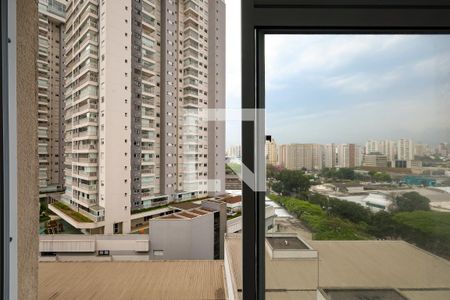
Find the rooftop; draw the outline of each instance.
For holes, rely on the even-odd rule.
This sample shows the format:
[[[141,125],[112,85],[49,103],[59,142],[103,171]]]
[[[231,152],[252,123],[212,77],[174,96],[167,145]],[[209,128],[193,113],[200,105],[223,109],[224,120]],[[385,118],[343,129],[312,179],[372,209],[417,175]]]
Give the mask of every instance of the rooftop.
[[[394,289],[325,289],[320,291],[327,296],[331,300],[357,300],[366,299],[371,300],[369,299],[384,300],[406,300],[408,299],[399,292]]]
[[[239,203],[241,202],[241,196],[232,196],[234,197],[229,197],[222,200],[228,204],[232,204]]]
[[[309,249],[309,247],[298,238],[296,237],[266,237],[267,240],[273,249],[291,250],[300,249]]]
[[[316,300],[316,287],[328,288],[379,289],[389,287],[396,288],[410,300],[423,300],[427,299],[440,300],[450,300],[450,262],[444,259],[431,254],[403,241],[320,241],[308,241],[309,246],[318,251],[320,259],[297,259],[293,258],[271,259],[266,250],[266,286],[268,299],[297,299]],[[239,234],[227,235],[225,242],[226,255],[230,260],[229,264],[233,278],[238,290],[242,288],[242,249],[241,238]]]
[[[199,261],[192,260],[190,261],[164,261],[130,262],[49,262],[39,264],[39,299],[225,299],[223,271],[223,261],[216,260],[212,261],[205,260]]]
[[[177,212],[167,215],[153,219],[153,220],[164,219],[181,219],[185,220],[187,219],[191,219],[207,214],[214,212],[215,211],[208,208],[202,207],[198,206],[200,207],[184,210],[180,211],[182,212]]]
[[[201,205],[196,203],[190,202],[182,202],[178,203],[172,203],[168,206],[178,209],[183,210],[187,210],[200,207]]]

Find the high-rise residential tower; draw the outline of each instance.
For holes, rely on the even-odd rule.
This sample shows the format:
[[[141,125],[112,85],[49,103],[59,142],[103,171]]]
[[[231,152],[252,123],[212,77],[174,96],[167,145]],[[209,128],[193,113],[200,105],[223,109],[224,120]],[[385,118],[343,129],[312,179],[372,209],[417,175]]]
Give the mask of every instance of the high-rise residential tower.
[[[320,170],[322,167],[322,149],[321,145],[317,144],[290,144],[286,145],[280,145],[279,151],[280,165],[288,169],[293,170],[299,170],[303,169],[312,170]]]
[[[136,217],[143,218],[142,214],[132,214],[175,201],[180,201],[220,194],[224,191],[225,134],[224,123],[205,118],[207,109],[225,108],[225,6],[222,1],[126,0],[70,0],[67,6],[67,18],[65,34],[65,180],[66,190],[62,200],[74,210],[88,217],[92,222],[79,227],[91,233],[129,233]]]
[[[332,168],[336,167],[336,145],[334,144],[327,144],[323,146],[323,150],[324,160],[323,159],[324,164],[323,166],[327,168]]]
[[[337,155],[338,160],[337,165],[339,167],[351,168],[356,167],[361,165],[362,161],[362,155],[360,146],[359,146],[355,144],[340,144],[337,148]]]
[[[60,141],[62,137],[62,126],[61,122],[62,108],[62,104],[63,48],[62,37],[65,18],[65,0],[39,0],[38,8],[39,10],[39,23],[38,34],[39,42],[37,66],[38,74],[38,144],[39,166],[39,178],[40,198],[46,198],[48,194],[62,189],[63,182],[63,145]]]
[[[397,141],[397,156],[398,160],[400,160],[409,161],[414,160],[414,145],[412,140],[410,139],[401,139]]]
[[[387,156],[388,161],[394,160],[396,158],[397,150],[397,146],[395,142],[390,140],[370,140],[366,142],[365,150],[365,154],[378,153],[380,153]]]
[[[275,165],[273,166],[277,165],[278,161],[278,149],[277,145],[275,141],[271,136],[267,136],[266,139],[265,146],[265,150],[266,164]]]

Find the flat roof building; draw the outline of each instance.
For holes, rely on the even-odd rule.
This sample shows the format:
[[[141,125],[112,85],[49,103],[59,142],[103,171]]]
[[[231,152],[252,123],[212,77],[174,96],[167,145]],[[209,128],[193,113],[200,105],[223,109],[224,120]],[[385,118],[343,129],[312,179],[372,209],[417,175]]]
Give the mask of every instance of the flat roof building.
[[[326,241],[310,240],[306,241],[300,238],[292,243],[293,235],[286,235],[289,240],[286,246],[283,236],[279,234],[275,240],[269,234],[266,244],[266,299],[300,299],[304,300],[329,299],[358,299],[354,295],[390,295],[394,298],[380,297],[376,299],[445,300],[450,299],[450,262],[418,248],[404,241]],[[229,299],[241,299],[242,293],[242,240],[240,234],[227,234],[225,241],[225,249],[224,266],[227,279],[227,292]],[[270,254],[267,244],[275,245],[276,249],[298,254],[305,251],[317,252],[317,256],[308,255],[274,256]],[[325,298],[318,298],[318,289],[326,290]],[[343,293],[350,297],[342,298]]]
[[[223,201],[205,200],[198,206],[185,209],[178,212],[150,220],[149,222],[150,248],[149,255],[150,259],[158,260],[177,259],[218,259],[223,258],[223,249],[227,218],[226,211],[226,205]]]
[[[200,261],[193,260],[189,261],[158,261],[136,262],[75,262],[39,263],[39,299],[77,299],[225,299],[223,268],[223,260],[204,260]]]

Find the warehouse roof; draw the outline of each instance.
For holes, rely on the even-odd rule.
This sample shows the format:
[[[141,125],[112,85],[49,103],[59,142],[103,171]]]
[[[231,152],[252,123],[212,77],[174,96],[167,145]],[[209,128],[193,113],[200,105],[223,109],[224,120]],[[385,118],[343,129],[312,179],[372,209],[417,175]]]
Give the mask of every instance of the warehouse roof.
[[[266,252],[266,287],[271,295],[267,299],[294,299],[294,294],[300,292],[305,293],[305,300],[317,287],[328,288],[396,288],[412,300],[421,299],[450,299],[450,262],[444,259],[431,254],[403,241],[308,241],[309,245],[319,253],[319,259],[270,259]],[[233,281],[237,283],[237,290],[242,289],[242,273],[241,238],[239,234],[227,235],[225,246],[233,276]]]
[[[47,262],[39,264],[39,299],[225,299],[223,271],[223,261],[193,260],[191,261],[156,261],[134,262]]]

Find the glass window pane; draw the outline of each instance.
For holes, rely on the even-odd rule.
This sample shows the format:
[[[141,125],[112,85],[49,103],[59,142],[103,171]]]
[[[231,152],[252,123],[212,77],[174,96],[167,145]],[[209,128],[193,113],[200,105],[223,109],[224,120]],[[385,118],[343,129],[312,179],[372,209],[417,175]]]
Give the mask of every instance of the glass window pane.
[[[448,116],[450,109],[450,35],[267,35],[265,43],[266,87],[266,141],[265,148],[267,171],[266,225],[266,294],[268,299],[418,299],[450,299],[450,222],[450,120]]]

